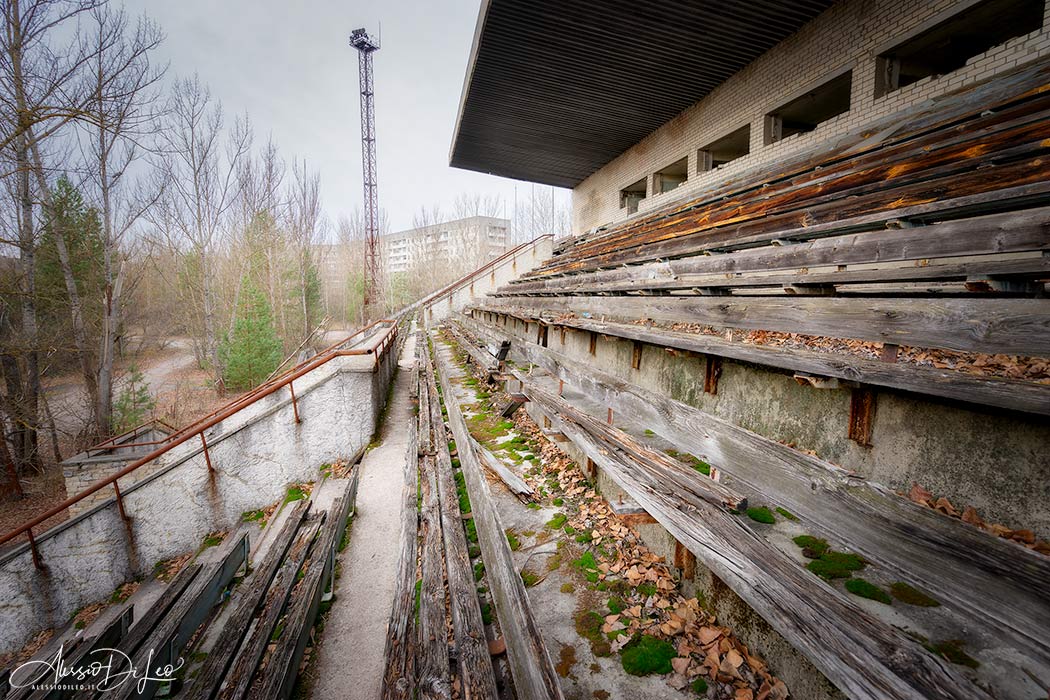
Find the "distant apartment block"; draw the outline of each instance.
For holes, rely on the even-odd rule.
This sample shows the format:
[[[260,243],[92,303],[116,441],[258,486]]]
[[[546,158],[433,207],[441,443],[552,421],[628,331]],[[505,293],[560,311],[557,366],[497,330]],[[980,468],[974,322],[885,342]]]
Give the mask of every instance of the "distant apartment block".
[[[509,236],[510,220],[485,216],[474,216],[389,234],[382,238],[383,258],[387,275],[407,272],[423,264],[440,264],[447,268],[465,266],[472,269],[500,255],[509,248]]]

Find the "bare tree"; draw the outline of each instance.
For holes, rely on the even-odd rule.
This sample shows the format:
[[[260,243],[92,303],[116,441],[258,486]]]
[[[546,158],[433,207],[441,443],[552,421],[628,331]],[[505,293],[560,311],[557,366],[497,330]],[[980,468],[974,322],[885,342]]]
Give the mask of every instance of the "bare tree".
[[[224,122],[221,104],[213,100],[209,91],[196,76],[179,80],[173,85],[168,105],[168,124],[161,137],[163,157],[159,159],[167,184],[160,211],[155,221],[162,232],[175,239],[173,248],[193,256],[199,268],[195,283],[203,332],[198,340],[198,357],[210,364],[218,377],[219,369],[214,262],[232,207],[238,201],[238,167],[250,151],[251,133],[247,120],[236,119],[223,148]]]
[[[317,262],[314,258],[314,249],[323,231],[322,209],[320,199],[320,174],[308,172],[305,159],[301,166],[297,163],[293,164],[293,180],[291,191],[289,213],[291,241],[296,262],[299,287],[298,291],[303,323],[302,331],[304,337],[312,331],[318,319],[312,316],[311,294],[319,294],[317,274]]]
[[[9,416],[14,428],[13,458],[18,469],[40,466],[37,444],[40,385],[39,332],[36,303],[36,255],[38,224],[36,205],[40,195],[32,186],[32,153],[41,141],[56,134],[73,119],[83,116],[87,97],[81,73],[90,57],[89,49],[75,38],[71,46],[62,46],[56,37],[84,13],[100,6],[101,0],[3,0],[0,4],[5,26],[0,42],[0,150],[3,156],[3,174],[14,178],[15,217],[19,258],[19,310],[21,339],[16,366],[21,376],[7,378],[7,390],[17,397],[12,403],[16,415]]]
[[[91,11],[91,98],[87,104],[87,119],[82,148],[99,205],[102,227],[104,300],[97,356],[97,394],[93,411],[97,435],[101,438],[112,430],[113,370],[115,347],[122,323],[123,302],[128,268],[124,263],[123,251],[127,234],[159,196],[159,190],[145,188],[146,181],[140,180],[137,187],[130,181],[132,167],[143,155],[142,141],[152,134],[156,117],[153,107],[157,98],[156,87],[166,70],[151,63],[150,54],[162,41],[163,35],[153,22],[143,17],[138,20],[133,31],[129,30],[129,20],[124,10],[99,7]]]

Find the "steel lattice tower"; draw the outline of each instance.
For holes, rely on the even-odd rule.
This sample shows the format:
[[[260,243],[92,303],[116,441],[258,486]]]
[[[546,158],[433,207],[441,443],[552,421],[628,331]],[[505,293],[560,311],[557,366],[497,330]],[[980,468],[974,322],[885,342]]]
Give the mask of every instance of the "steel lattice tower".
[[[365,270],[364,303],[366,315],[373,311],[382,298],[382,270],[380,256],[378,199],[372,54],[379,49],[379,42],[371,37],[364,28],[352,30],[349,44],[359,51],[359,68],[363,181],[364,191],[365,241]]]

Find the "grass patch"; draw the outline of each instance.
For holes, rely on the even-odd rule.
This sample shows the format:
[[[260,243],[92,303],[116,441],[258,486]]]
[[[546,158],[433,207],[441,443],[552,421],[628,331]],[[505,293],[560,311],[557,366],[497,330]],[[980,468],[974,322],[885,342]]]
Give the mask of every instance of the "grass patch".
[[[864,569],[865,561],[858,554],[842,552],[829,551],[808,563],[806,568],[821,577],[827,580],[839,578],[849,578],[852,572]]]
[[[487,625],[493,623],[493,612],[491,604],[487,602],[481,603],[481,612],[483,623]]]
[[[241,517],[242,522],[259,522],[261,527],[266,525],[266,518],[264,510],[258,509],[244,512]]]
[[[469,543],[477,544],[478,540],[476,526],[473,519],[465,521],[465,529],[467,538]]]
[[[287,489],[285,498],[284,499],[282,505],[285,505],[289,503],[307,498],[307,494],[300,485],[293,485]]]
[[[577,633],[589,642],[593,654],[597,657],[607,657],[611,655],[611,647],[609,641],[600,631],[604,621],[603,617],[594,611],[581,611],[575,615],[575,625]]]
[[[575,539],[577,543],[583,544],[590,542],[592,538],[590,534],[591,533],[583,532],[578,534]]]
[[[521,578],[526,588],[532,587],[539,583],[540,579],[539,575],[526,569],[520,572]]]
[[[764,506],[748,508],[746,512],[747,516],[754,521],[766,524],[771,524],[775,523],[775,518],[769,508]]]
[[[607,605],[611,614],[620,614],[625,608],[625,603],[620,597],[614,596],[608,600]]]
[[[210,533],[205,536],[202,542],[202,549],[219,546],[223,541],[223,535],[220,533]]]
[[[671,660],[677,656],[676,648],[669,642],[646,634],[639,634],[626,644],[621,653],[621,662],[624,669],[628,674],[636,676],[644,676],[652,674],[666,674],[672,671]]]
[[[521,544],[519,539],[517,538],[516,533],[512,527],[511,529],[507,529],[505,533],[511,550],[516,551],[520,548]]]
[[[534,502],[531,502],[526,505],[527,509],[534,510],[538,510],[540,509],[540,505]]]
[[[799,521],[799,518],[785,509],[781,507],[776,507],[775,510],[776,512],[787,520],[796,522]]]
[[[650,597],[656,594],[657,590],[655,584],[649,583],[642,583],[636,587],[636,590],[643,595],[647,597]]]
[[[561,507],[564,503],[564,501],[561,497],[553,499],[552,504],[557,507]]]
[[[480,562],[475,563],[473,571],[474,571],[474,575],[475,581],[480,581],[483,576],[485,570],[484,563],[479,561]]]
[[[926,649],[946,659],[952,663],[969,667],[975,669],[979,667],[980,663],[964,652],[962,648],[963,641],[959,640],[947,640],[924,645]]]
[[[567,516],[563,513],[557,513],[551,520],[546,523],[546,527],[553,529],[560,529],[566,524],[567,520]]]
[[[877,601],[888,605],[892,604],[892,598],[885,591],[864,579],[860,578],[851,578],[845,582],[845,587],[847,591],[860,597]]]
[[[940,606],[940,602],[923,592],[904,582],[895,582],[890,587],[890,591],[893,596],[902,602],[911,605],[926,607],[936,607]]]
[[[812,559],[816,559],[828,551],[829,546],[826,540],[808,535],[800,535],[793,538],[793,542],[802,549],[802,554],[808,558]]]

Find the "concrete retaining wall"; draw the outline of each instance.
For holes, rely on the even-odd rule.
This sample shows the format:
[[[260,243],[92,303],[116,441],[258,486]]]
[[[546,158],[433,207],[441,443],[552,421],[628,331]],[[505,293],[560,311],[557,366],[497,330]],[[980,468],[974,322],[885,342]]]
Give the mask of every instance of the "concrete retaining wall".
[[[123,582],[149,574],[156,563],[198,549],[207,533],[234,528],[246,511],[262,508],[281,498],[290,483],[317,480],[321,464],[359,455],[371,440],[397,361],[394,347],[380,355],[338,356],[294,382],[301,423],[296,424],[289,391],[280,390],[255,402],[206,432],[213,472],[209,474],[200,441],[192,439],[163,455],[168,465],[122,490],[129,524],[122,521],[113,497],[36,537],[45,570],[36,569],[27,543],[0,557],[0,653],[18,649],[38,631],[63,624],[82,606],[105,599]]]

